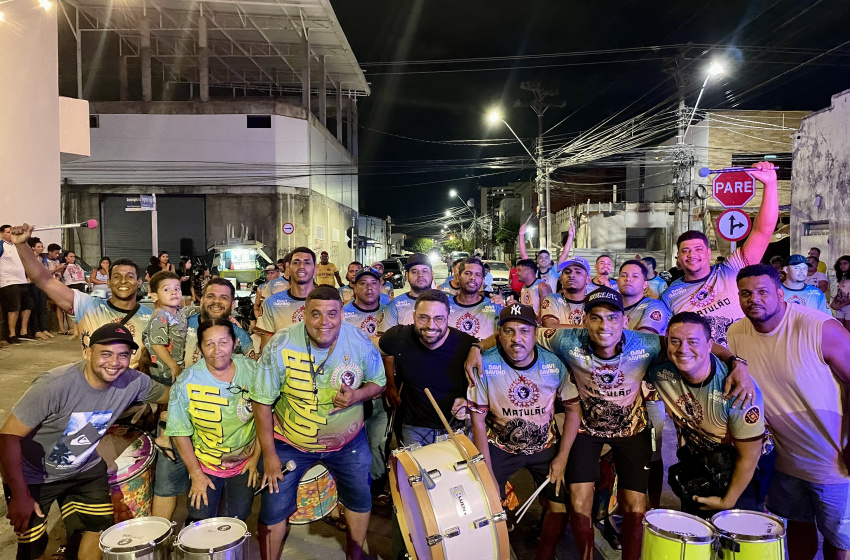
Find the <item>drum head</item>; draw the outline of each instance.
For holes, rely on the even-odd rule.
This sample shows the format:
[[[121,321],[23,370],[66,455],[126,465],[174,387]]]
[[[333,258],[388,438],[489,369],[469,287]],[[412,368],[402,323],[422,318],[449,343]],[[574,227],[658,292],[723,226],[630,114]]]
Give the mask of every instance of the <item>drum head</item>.
[[[100,545],[102,549],[109,549],[114,552],[130,552],[147,548],[151,542],[158,542],[171,533],[171,522],[166,519],[158,517],[143,517],[125,521],[111,527],[102,533],[100,537]]]
[[[714,540],[715,532],[711,524],[695,516],[672,510],[659,509],[646,512],[644,523],[656,532],[678,540],[682,537],[686,537],[689,542],[709,542]]]
[[[320,478],[325,474],[329,472],[327,468],[321,463],[317,463],[308,469],[304,474],[301,479],[301,483],[318,480]]]
[[[727,510],[712,516],[711,521],[720,532],[729,535],[734,535],[736,540],[747,541],[755,541],[774,540],[783,536],[785,532],[785,525],[779,518],[768,514],[744,510]]]
[[[98,454],[106,461],[110,486],[123,482],[144,471],[154,459],[152,439],[141,430],[124,426],[112,426],[102,438],[97,447]]]
[[[183,549],[190,552],[196,552],[221,551],[230,549],[244,538],[248,532],[246,524],[237,518],[217,517],[195,522],[181,530],[177,539],[178,545]]]

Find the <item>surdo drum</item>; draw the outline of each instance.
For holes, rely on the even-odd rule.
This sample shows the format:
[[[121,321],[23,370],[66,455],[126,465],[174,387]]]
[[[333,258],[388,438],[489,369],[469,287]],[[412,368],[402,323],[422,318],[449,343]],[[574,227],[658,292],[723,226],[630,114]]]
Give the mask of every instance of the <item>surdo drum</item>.
[[[499,493],[482,457],[471,441],[465,435],[459,434],[455,437],[472,461],[466,461],[454,442],[446,439],[427,446],[412,445],[394,451],[390,463],[390,483],[394,506],[407,550],[413,560],[440,560],[472,558],[479,560],[507,560],[510,554],[505,513],[501,505]]]

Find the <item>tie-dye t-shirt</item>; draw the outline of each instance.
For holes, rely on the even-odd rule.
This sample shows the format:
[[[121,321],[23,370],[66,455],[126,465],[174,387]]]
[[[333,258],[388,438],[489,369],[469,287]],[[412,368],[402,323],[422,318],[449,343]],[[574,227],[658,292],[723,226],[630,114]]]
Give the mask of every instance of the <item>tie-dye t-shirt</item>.
[[[302,322],[304,314],[306,298],[299,298],[292,296],[289,289],[271,296],[263,301],[263,315],[257,320],[256,329],[266,334],[272,334],[290,325]]]
[[[654,278],[647,280],[647,287],[644,295],[656,299],[660,299],[661,294],[666,290],[668,286],[665,280],[658,275],[657,274]]]
[[[561,293],[554,293],[546,296],[541,304],[540,316],[542,320],[548,317],[552,317],[558,320],[558,323],[564,325],[583,325],[585,315],[584,308],[584,300],[578,302],[568,301]]]
[[[523,286],[520,295],[520,302],[524,305],[530,306],[534,309],[535,313],[539,313],[541,300],[539,290],[540,286],[546,281],[538,279],[530,286]]]
[[[90,335],[101,326],[111,323],[120,323],[129,312],[113,306],[109,300],[105,300],[74,290],[74,306],[71,312],[78,324],[83,350],[83,356],[88,347]],[[136,313],[126,324],[136,343],[140,348],[144,347],[143,333],[147,326],[153,313],[151,309],[142,304]],[[132,356],[130,362],[130,368],[138,369],[141,352],[137,351]]]
[[[657,335],[627,330],[623,332],[619,353],[610,359],[601,358],[592,351],[587,329],[542,329],[538,330],[538,344],[557,355],[569,367],[581,399],[582,417],[580,431],[592,436],[606,438],[632,436],[642,431],[647,423],[641,392],[641,384],[650,366],[657,358],[661,349],[661,338]]]
[[[713,341],[727,347],[727,332],[730,325],[744,317],[739,301],[737,282],[736,278],[739,271],[748,264],[742,250],[737,248],[722,264],[712,266],[709,275],[701,279],[690,281],[680,278],[673,282],[661,296],[661,300],[675,314],[686,311],[692,311],[710,321]]]
[[[448,321],[449,326],[466,333],[480,340],[484,340],[496,332],[497,328],[499,315],[503,306],[491,302],[488,298],[483,298],[479,303],[472,305],[463,305],[457,302],[457,296],[452,296],[450,300],[450,310]]]
[[[378,325],[380,324],[384,311],[385,305],[378,301],[378,307],[374,310],[370,311],[359,308],[353,300],[343,306],[344,320],[358,328],[370,337],[377,336],[378,332]]]
[[[345,305],[352,301],[354,297],[354,291],[352,286],[348,285],[345,285],[337,289],[342,300],[343,305]]]
[[[315,348],[308,340],[305,325],[300,323],[284,328],[273,337],[265,348],[259,364],[258,374],[250,393],[250,399],[261,404],[274,405],[276,436],[299,450],[310,452],[326,452],[340,450],[360,432],[364,425],[362,403],[358,403],[343,410],[330,414],[334,407],[333,398],[344,384],[356,389],[367,383],[384,386],[386,381],[384,368],[380,353],[370,339],[359,328],[342,321],[336,345],[328,349]],[[311,368],[315,373],[315,379],[311,373]]]
[[[203,359],[182,372],[170,391],[166,436],[191,436],[195,454],[205,472],[213,475],[226,477],[236,475],[251,456],[256,438],[254,420],[248,392],[253,385],[258,366],[254,360],[240,355],[234,355],[235,374],[230,384],[220,381],[210,373]]]
[[[578,391],[570,379],[566,366],[554,354],[539,347],[535,348],[536,356],[534,362],[523,368],[511,366],[501,347],[497,346],[489,349],[482,354],[482,374],[474,387],[468,389],[467,398],[480,407],[487,408],[486,424],[488,429],[488,440],[501,449],[510,453],[530,455],[552,446],[558,438],[554,415],[554,400],[570,401],[578,398]]]
[[[451,277],[437,287],[437,289],[452,296],[457,294],[459,292],[459,288],[454,288],[451,284]]]
[[[184,363],[186,367],[191,366],[203,359],[197,335],[200,319],[200,313],[196,313],[188,318],[188,328],[186,336],[186,343]],[[254,345],[250,335],[238,325],[234,323],[233,325],[237,340],[236,348],[234,350],[234,354],[240,354],[255,359]]]

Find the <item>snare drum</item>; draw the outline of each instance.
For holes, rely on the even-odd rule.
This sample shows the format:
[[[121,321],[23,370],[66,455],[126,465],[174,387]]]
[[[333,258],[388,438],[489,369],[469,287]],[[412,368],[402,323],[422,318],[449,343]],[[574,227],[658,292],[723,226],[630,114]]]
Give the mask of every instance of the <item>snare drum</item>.
[[[323,464],[316,464],[306,471],[299,483],[297,494],[297,510],[289,518],[289,523],[298,525],[310,523],[323,518],[331,513],[338,503],[338,495],[335,480],[333,476]]]
[[[109,528],[100,535],[99,546],[103,554],[103,560],[170,560],[170,554],[173,523],[164,518],[156,517],[143,517],[121,522]]]
[[[195,522],[183,528],[178,535],[175,547],[178,559],[187,560],[248,560],[249,555],[248,542],[250,535],[246,524],[237,518],[217,517]]]
[[[505,513],[502,507],[498,490],[482,457],[471,441],[461,433],[457,438],[472,461],[467,463],[453,441],[446,440],[425,446],[416,445],[395,450],[390,462],[390,484],[396,515],[408,553],[413,560],[440,560],[464,558],[508,560],[510,555]]]
[[[99,443],[97,449],[101,457],[106,461],[115,521],[119,522],[137,517],[151,516],[153,493],[153,472],[152,468],[155,456],[151,439],[146,432],[130,427],[122,426],[111,426]]]
[[[782,519],[770,514],[744,510],[729,510],[718,513],[711,518],[712,524],[716,527],[719,537],[718,558],[726,560],[785,560],[785,525]]]
[[[706,521],[692,515],[672,510],[662,509],[654,509],[646,513],[644,521],[642,552],[641,559],[646,560],[711,560],[716,534],[714,527]]]

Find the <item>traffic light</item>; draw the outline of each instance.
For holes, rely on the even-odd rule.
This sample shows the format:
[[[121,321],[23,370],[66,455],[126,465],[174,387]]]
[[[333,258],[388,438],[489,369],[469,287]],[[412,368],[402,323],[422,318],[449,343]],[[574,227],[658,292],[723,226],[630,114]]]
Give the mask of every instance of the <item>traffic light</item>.
[[[348,248],[355,248],[357,243],[358,233],[357,229],[353,227],[349,227],[346,231],[347,243]]]

